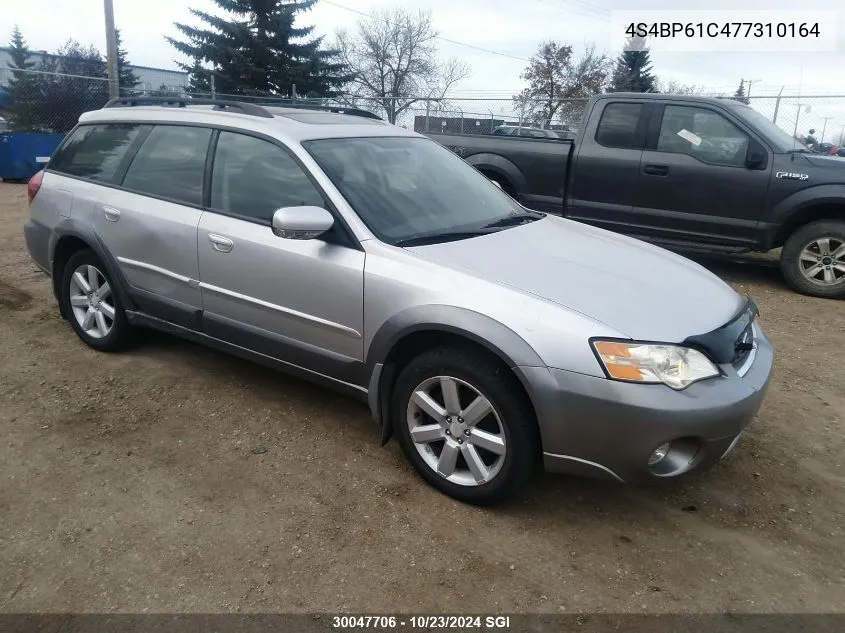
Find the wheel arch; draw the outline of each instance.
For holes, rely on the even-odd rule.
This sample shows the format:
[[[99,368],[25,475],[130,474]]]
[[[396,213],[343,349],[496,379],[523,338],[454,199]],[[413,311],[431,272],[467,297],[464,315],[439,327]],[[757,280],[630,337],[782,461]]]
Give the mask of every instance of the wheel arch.
[[[772,214],[773,222],[776,226],[775,230],[770,234],[766,247],[770,249],[782,246],[793,232],[810,223],[821,220],[840,220],[845,221],[845,185],[822,185],[805,189],[785,199],[774,208]]]
[[[61,284],[66,263],[76,252],[87,249],[91,250],[102,262],[115,286],[114,290],[125,309],[132,309],[133,304],[127,292],[127,283],[120,270],[115,259],[111,256],[103,243],[95,234],[82,231],[74,227],[58,227],[54,232],[55,237],[50,253],[52,283],[54,295],[58,301],[62,316],[67,318],[61,300]]]
[[[519,366],[544,366],[541,359],[525,340],[504,325],[485,315],[465,309],[448,306],[423,306],[402,311],[380,327],[369,346],[366,365],[367,375],[371,376],[368,392],[368,400],[372,416],[381,429],[382,443],[386,443],[392,435],[392,422],[388,413],[396,379],[404,366],[422,352],[439,346],[450,345],[470,347],[490,356],[511,372],[521,386],[530,405],[535,408],[530,396],[531,391],[522,373],[513,370]]]
[[[511,161],[499,155],[490,153],[479,153],[466,157],[465,161],[489,178],[492,176],[499,180],[505,191],[514,197],[519,196],[526,188],[526,179],[520,169]],[[506,190],[509,186],[511,191]]]

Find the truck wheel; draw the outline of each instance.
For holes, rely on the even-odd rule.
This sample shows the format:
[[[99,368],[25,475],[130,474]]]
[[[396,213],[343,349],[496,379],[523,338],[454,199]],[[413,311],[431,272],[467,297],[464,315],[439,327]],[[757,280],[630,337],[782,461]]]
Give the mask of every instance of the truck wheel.
[[[800,228],[788,238],[781,253],[780,264],[781,270],[786,282],[792,289],[808,295],[827,298],[845,298],[845,222],[834,220],[824,220],[811,223]]]

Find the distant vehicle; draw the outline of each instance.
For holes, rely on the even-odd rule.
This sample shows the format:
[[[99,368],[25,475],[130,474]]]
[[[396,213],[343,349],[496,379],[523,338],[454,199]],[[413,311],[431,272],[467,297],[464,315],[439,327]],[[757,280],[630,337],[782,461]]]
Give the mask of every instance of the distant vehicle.
[[[426,481],[445,493],[472,503],[491,503],[523,489],[539,462],[549,470],[629,482],[662,480],[707,469],[731,452],[761,404],[772,367],[773,349],[756,319],[757,307],[707,270],[675,254],[623,236],[523,208],[474,169],[435,142],[353,110],[340,113],[212,100],[156,101],[141,99],[112,100],[103,110],[87,113],[29,185],[30,219],[23,230],[34,263],[51,275],[61,313],[85,343],[96,350],[115,351],[128,342],[133,325],[157,328],[346,391],[368,402],[385,442],[395,432],[406,456]],[[300,426],[318,446],[325,427],[318,421]],[[514,144],[557,144],[516,138]],[[108,398],[110,387],[92,382]]]
[[[821,155],[809,149],[751,107],[732,100],[693,96],[634,93],[612,93],[594,96],[587,105],[577,140],[553,142],[518,138],[507,140],[491,136],[443,134],[428,135],[466,160],[526,206],[595,225],[675,249],[729,253],[764,252],[783,246],[779,264],[786,282],[795,290],[818,297],[845,298],[845,170],[838,156]]]
[[[492,134],[498,136],[515,136],[527,138],[548,139],[560,140],[574,138],[574,133],[567,130],[548,130],[534,127],[522,126],[501,125],[494,129]]]

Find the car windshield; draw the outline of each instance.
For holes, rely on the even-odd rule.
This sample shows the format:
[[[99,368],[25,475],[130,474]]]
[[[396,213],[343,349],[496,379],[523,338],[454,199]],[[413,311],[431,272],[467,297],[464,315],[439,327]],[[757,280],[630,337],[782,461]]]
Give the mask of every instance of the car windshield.
[[[387,137],[383,138],[344,138],[307,141],[303,145],[369,228],[383,241],[394,244],[418,237],[443,235],[444,239],[459,239],[509,216],[519,216],[528,212],[490,182],[484,176],[448,150],[428,139],[416,137]]]
[[[791,136],[785,131],[763,115],[749,106],[736,107],[736,113],[753,126],[771,142],[774,146],[774,151],[783,153],[798,149],[806,149],[806,146]]]

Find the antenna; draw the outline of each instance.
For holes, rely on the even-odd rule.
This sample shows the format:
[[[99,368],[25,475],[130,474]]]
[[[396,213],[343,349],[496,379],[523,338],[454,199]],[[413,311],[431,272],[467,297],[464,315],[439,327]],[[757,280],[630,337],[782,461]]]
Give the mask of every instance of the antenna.
[[[803,63],[799,67],[799,76],[798,99],[798,105],[796,114],[796,118],[793,136],[793,150],[791,153],[791,162],[795,162],[795,155],[797,151],[797,131],[801,108],[803,104],[800,103],[803,83]]]

